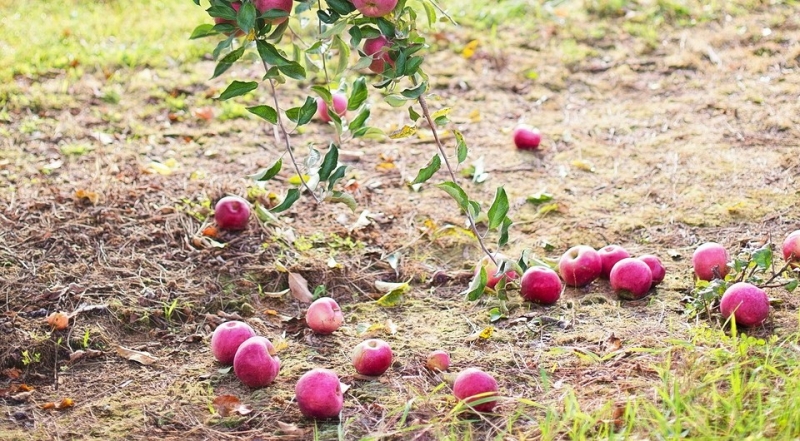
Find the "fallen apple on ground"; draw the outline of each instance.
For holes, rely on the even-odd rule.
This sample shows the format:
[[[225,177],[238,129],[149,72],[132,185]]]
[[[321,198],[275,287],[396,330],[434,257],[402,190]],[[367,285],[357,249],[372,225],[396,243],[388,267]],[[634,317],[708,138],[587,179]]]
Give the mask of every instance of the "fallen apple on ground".
[[[785,262],[790,263],[792,267],[800,267],[800,230],[796,230],[789,234],[784,241],[782,245],[782,253]]]
[[[563,289],[561,280],[556,272],[550,268],[539,266],[531,266],[522,275],[520,283],[520,296],[526,300],[536,303],[548,305],[556,303],[560,297]]]
[[[728,261],[728,254],[725,248],[720,244],[713,242],[708,242],[699,246],[694,252],[692,258],[692,263],[695,274],[699,280],[710,281],[717,277],[724,279],[729,272]]]
[[[449,354],[443,350],[435,350],[430,353],[427,357],[426,362],[426,366],[429,370],[436,371],[448,371],[451,362]]]
[[[250,204],[243,198],[236,196],[227,196],[220,199],[215,205],[214,218],[219,228],[229,230],[242,230],[246,228],[250,217]]]
[[[652,287],[653,287],[661,283],[664,279],[666,274],[666,270],[660,259],[656,255],[647,254],[637,257],[644,262],[650,267],[652,275]]]
[[[567,285],[575,287],[582,287],[587,285],[599,277],[602,271],[602,259],[596,250],[589,246],[583,245],[579,245],[571,248],[563,254],[558,263],[559,273],[561,277]]]
[[[761,325],[767,318],[769,314],[769,300],[765,291],[749,283],[743,282],[739,282],[730,286],[723,295],[720,301],[720,311],[723,317],[727,319],[733,315],[737,326],[751,327]]]
[[[321,297],[312,303],[309,307],[306,313],[306,321],[309,327],[315,332],[321,334],[330,334],[337,330],[342,324],[344,320],[342,312],[337,302],[333,299],[329,297]]]
[[[527,125],[518,125],[513,132],[513,139],[516,147],[520,150],[534,150],[539,147],[541,140],[541,134],[539,130]]]
[[[481,401],[489,397],[495,396],[498,389],[497,381],[489,374],[477,368],[469,368],[460,372],[456,378],[453,387],[453,392],[456,398],[463,401],[467,404],[477,401]],[[478,412],[491,412],[494,408],[496,404],[496,400],[489,400],[470,407]]]
[[[649,291],[653,283],[652,272],[648,264],[639,259],[633,258],[624,258],[615,264],[610,273],[610,284],[616,295],[622,299],[633,300],[639,299],[645,296]]]
[[[235,354],[240,345],[247,340],[256,335],[255,331],[246,323],[239,321],[229,321],[218,326],[212,334],[210,345],[213,356],[221,363],[225,365],[229,365],[233,364]]]
[[[352,363],[358,373],[362,375],[371,376],[378,376],[383,374],[391,365],[393,357],[392,351],[388,343],[380,339],[368,339],[358,344],[354,349],[352,353]]]
[[[295,397],[302,414],[308,418],[323,419],[338,417],[343,406],[343,394],[340,381],[336,373],[332,370],[316,368],[303,374],[295,385]]]
[[[609,245],[601,248],[597,251],[601,258],[602,264],[602,270],[600,276],[602,278],[609,279],[611,270],[616,263],[622,259],[630,257],[630,254],[624,247],[616,245]]]
[[[233,363],[234,373],[244,384],[252,388],[259,388],[264,387],[272,383],[278,375],[280,368],[280,361],[278,357],[273,356],[274,352],[274,347],[267,338],[259,336],[255,336],[250,338],[241,344],[236,352]]]

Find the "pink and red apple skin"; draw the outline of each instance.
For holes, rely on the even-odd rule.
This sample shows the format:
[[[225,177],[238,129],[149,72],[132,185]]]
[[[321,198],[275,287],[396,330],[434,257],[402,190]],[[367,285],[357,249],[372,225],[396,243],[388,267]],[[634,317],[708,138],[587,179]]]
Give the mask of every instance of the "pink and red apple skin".
[[[366,17],[375,18],[382,17],[392,12],[398,3],[398,0],[351,0],[356,9]]]
[[[534,150],[539,147],[541,140],[541,134],[539,130],[527,125],[518,125],[513,132],[513,138],[516,148],[520,150]]]
[[[518,275],[516,271],[510,270],[501,275],[497,275],[498,266],[487,256],[484,256],[479,262],[474,271],[475,276],[480,270],[481,266],[485,267],[487,275],[487,287],[494,289],[498,282],[505,277],[509,280],[517,279]],[[498,262],[502,259],[506,259],[507,257],[500,253],[494,253],[493,256]]]
[[[597,250],[599,255],[600,255],[602,263],[602,270],[599,278],[609,279],[611,270],[616,263],[622,259],[630,257],[630,253],[623,247],[618,245],[608,245]]]
[[[340,93],[334,93],[332,97],[334,112],[341,117],[345,115],[347,111],[347,97]],[[331,116],[327,113],[329,108],[326,102],[321,98],[317,98],[317,114],[321,121],[326,122],[326,123],[331,121]]]
[[[305,417],[315,419],[326,419],[338,417],[343,407],[343,394],[338,376],[333,370],[316,368],[309,371],[300,377],[295,387],[295,395],[300,411]]]
[[[650,254],[647,254],[637,257],[644,262],[650,267],[652,275],[652,287],[658,285],[664,280],[666,273],[666,269],[661,261],[657,256]]]
[[[531,266],[522,275],[520,283],[520,294],[523,299],[536,303],[547,305],[555,304],[560,297],[563,287],[561,280],[556,272],[549,268],[538,266]]]
[[[800,267],[800,230],[795,230],[787,236],[782,245],[782,253],[785,262],[790,263],[792,267]]]
[[[692,258],[692,263],[695,274],[698,279],[706,281],[710,281],[716,278],[715,268],[719,276],[723,280],[729,271],[728,264],[728,254],[725,248],[720,244],[713,242],[708,242],[699,246],[694,252]]]
[[[651,268],[644,261],[634,258],[625,258],[616,263],[612,269],[610,275],[610,283],[612,288],[618,297],[628,300],[636,300],[645,297],[652,286],[653,281]]]
[[[583,245],[579,245],[571,248],[560,258],[558,263],[559,273],[561,277],[567,285],[575,287],[582,287],[587,285],[599,277],[602,271],[602,259],[596,250],[589,246]]]
[[[446,371],[449,369],[451,362],[450,355],[446,351],[442,350],[434,350],[427,356],[426,361],[426,368],[432,371]]]
[[[391,43],[385,36],[381,35],[377,37],[365,40],[363,47],[363,51],[365,55],[373,58],[373,60],[369,67],[370,70],[375,73],[383,73],[386,69],[387,64],[392,67],[396,65],[389,53],[391,47]]]
[[[213,356],[221,363],[225,365],[232,365],[234,361],[234,357],[239,346],[248,339],[256,335],[255,331],[246,323],[239,321],[229,321],[218,326],[212,334],[210,345]]]
[[[453,392],[456,398],[463,401],[468,404],[475,401],[482,400],[491,396],[495,395],[498,390],[498,385],[495,379],[489,374],[477,368],[469,368],[460,372],[457,376],[453,386]],[[496,399],[472,406],[475,412],[491,412],[494,408],[496,404]],[[481,394],[488,394],[478,397],[474,397]]]
[[[227,196],[220,199],[215,205],[214,218],[219,228],[226,230],[242,230],[246,228],[249,221],[250,213],[250,205],[246,200],[238,196]]]
[[[255,0],[254,4],[260,15],[263,14],[272,9],[278,9],[286,12],[291,13],[293,2],[293,0]],[[289,17],[278,17],[267,21],[269,24],[278,25],[286,21]]]
[[[244,384],[252,388],[261,388],[267,386],[273,382],[279,373],[280,367],[280,362],[279,358],[272,355],[274,352],[274,347],[267,338],[259,336],[255,336],[250,338],[241,344],[236,352],[233,363],[234,373]]]
[[[730,286],[723,295],[720,301],[720,311],[723,317],[727,319],[733,315],[735,319],[737,326],[752,327],[761,325],[768,317],[769,313],[769,300],[765,291],[749,283],[743,282],[739,282]]]
[[[352,362],[354,367],[359,374],[367,376],[379,376],[386,372],[391,365],[393,357],[392,351],[388,343],[380,339],[368,339],[358,344],[354,349],[352,355]]]
[[[313,302],[309,307],[306,313],[306,321],[309,327],[315,332],[319,334],[330,334],[339,329],[344,320],[342,312],[337,302],[333,299],[329,297],[321,297]]]

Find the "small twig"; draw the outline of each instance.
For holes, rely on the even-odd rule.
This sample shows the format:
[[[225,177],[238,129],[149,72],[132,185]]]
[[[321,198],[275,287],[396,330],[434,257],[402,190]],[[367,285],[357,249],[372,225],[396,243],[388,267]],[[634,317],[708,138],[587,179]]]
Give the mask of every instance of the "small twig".
[[[280,111],[276,87],[273,79],[269,79],[269,83],[271,88],[273,100],[277,116],[278,125],[283,135],[286,149],[290,157],[292,163],[297,173],[302,184],[312,196],[317,204],[321,202],[321,201],[310,187],[301,170],[294,155],[292,147],[290,143],[289,134],[285,127]],[[262,63],[266,71],[268,71],[269,67],[266,62],[262,58]]]
[[[783,284],[775,286],[770,286],[771,281],[772,282],[783,273],[792,266],[792,258],[794,257],[792,254],[788,260],[788,262],[775,274],[762,285],[761,288],[766,288],[783,286]]]
[[[439,137],[434,121],[433,121],[424,95],[420,95],[417,99],[421,107],[423,114],[431,128],[433,136],[440,154],[449,173],[454,184],[457,183],[457,178],[451,166],[443,145]],[[482,250],[492,261],[496,266],[497,262],[493,254],[488,250],[483,241],[483,239],[477,228],[476,223],[468,208],[466,213],[471,229],[475,235]]]

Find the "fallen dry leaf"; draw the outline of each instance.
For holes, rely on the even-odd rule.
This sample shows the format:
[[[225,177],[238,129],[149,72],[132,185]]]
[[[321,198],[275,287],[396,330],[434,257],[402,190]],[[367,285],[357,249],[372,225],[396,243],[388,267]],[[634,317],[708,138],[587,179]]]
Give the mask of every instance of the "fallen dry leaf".
[[[74,401],[70,398],[63,398],[59,403],[53,402],[46,403],[41,405],[41,409],[46,410],[52,409],[55,410],[64,410],[69,408],[74,407]]]
[[[242,404],[240,400],[236,396],[230,395],[222,395],[214,398],[213,404],[217,412],[221,417],[226,417],[232,414],[246,415],[252,412],[252,407]]]
[[[159,359],[148,352],[137,351],[120,346],[116,346],[115,348],[118,355],[128,360],[137,362],[143,365],[151,365]]]
[[[277,421],[277,424],[281,433],[287,435],[298,437],[302,437],[306,434],[307,430],[299,428],[297,425],[289,423],[285,423],[281,421]]]
[[[305,303],[312,303],[313,295],[308,288],[308,282],[299,274],[290,272],[288,277],[289,289],[295,299]]]
[[[91,191],[80,189],[75,192],[75,198],[80,201],[84,199],[90,201],[92,205],[96,205],[99,201],[99,197],[98,193]]]
[[[84,358],[88,359],[97,358],[105,354],[103,351],[90,349],[88,350],[78,350],[70,354],[69,363],[74,363]]]
[[[9,368],[2,371],[2,374],[12,380],[17,379],[21,376],[22,371],[20,369],[16,368]]]
[[[47,317],[46,321],[53,329],[58,330],[63,330],[67,328],[69,324],[69,318],[66,313],[60,312],[54,312]]]

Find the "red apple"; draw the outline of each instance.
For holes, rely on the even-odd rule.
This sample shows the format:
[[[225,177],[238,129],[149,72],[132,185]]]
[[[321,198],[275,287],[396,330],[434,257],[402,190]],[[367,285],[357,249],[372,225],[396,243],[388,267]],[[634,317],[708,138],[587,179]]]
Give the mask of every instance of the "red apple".
[[[275,9],[281,10],[290,13],[293,5],[293,0],[255,0],[254,4],[260,15],[263,14],[270,10]],[[279,25],[288,19],[288,15],[287,17],[280,17],[268,20],[266,22],[273,25]]]
[[[800,230],[796,230],[789,234],[784,241],[782,247],[782,251],[784,259],[787,263],[791,262],[791,267],[800,267]]]
[[[372,58],[373,60],[369,67],[372,72],[379,73],[383,73],[387,64],[394,68],[395,62],[391,58],[389,52],[391,47],[391,43],[385,36],[381,35],[377,37],[365,40],[363,47],[363,51],[365,55]]]
[[[317,368],[310,371],[301,376],[295,387],[295,394],[298,405],[302,414],[308,418],[324,419],[337,417],[341,412],[343,405],[343,394],[338,376],[334,371],[327,369],[321,369]]]
[[[347,97],[340,93],[334,93],[332,96],[333,105],[335,113],[341,117],[345,115],[347,111]],[[331,121],[331,118],[328,113],[328,104],[321,98],[317,98],[317,114],[322,121],[327,123]]]
[[[710,281],[717,277],[724,278],[728,274],[729,268],[727,265],[728,261],[728,254],[726,250],[722,245],[713,242],[709,242],[701,245],[694,251],[692,259],[693,268],[697,278],[701,280]],[[718,274],[715,276],[715,269]]]
[[[280,362],[279,358],[272,355],[274,352],[274,347],[267,338],[259,336],[255,336],[250,338],[240,345],[234,357],[233,366],[235,375],[246,385],[252,388],[259,388],[264,387],[272,383],[277,376],[280,368]]]
[[[730,286],[723,295],[720,301],[720,311],[723,317],[728,318],[733,315],[738,326],[751,327],[761,325],[767,318],[769,314],[769,300],[765,291],[751,284],[744,282],[739,282]]]
[[[496,380],[489,374],[477,368],[468,368],[458,374],[453,386],[453,392],[456,398],[463,400],[466,404],[493,396],[497,395],[498,387]],[[472,406],[473,409],[478,412],[488,412],[492,411],[496,404],[496,399]],[[479,397],[474,397],[477,395],[482,395]]]
[[[378,376],[384,373],[391,366],[393,355],[391,349],[388,343],[380,339],[368,339],[358,344],[354,349],[352,355],[352,363],[358,373],[362,375],[371,376]]]
[[[212,353],[219,362],[225,365],[232,365],[236,351],[243,342],[256,335],[254,330],[246,323],[239,321],[229,321],[218,326],[215,330],[212,335],[210,344]]]
[[[523,273],[520,283],[520,295],[526,300],[547,305],[554,304],[560,297],[563,287],[562,283],[557,273],[550,268],[538,266],[532,266]]]
[[[384,16],[392,12],[398,3],[398,0],[352,0],[353,5],[366,17],[375,18]]]
[[[329,297],[321,297],[312,303],[309,307],[306,314],[306,322],[313,331],[320,334],[330,334],[337,330],[342,324],[344,320],[342,312],[337,302],[333,299]]]
[[[558,265],[560,275],[567,285],[575,287],[582,287],[587,285],[599,277],[602,271],[602,259],[596,250],[589,246],[583,245],[579,245],[571,248],[565,252],[559,260]]]
[[[539,130],[527,125],[518,125],[513,132],[513,138],[517,149],[524,150],[533,150],[537,149],[541,141],[541,134]]]
[[[652,272],[647,264],[643,260],[632,258],[624,258],[615,264],[610,273],[610,284],[617,296],[623,299],[634,300],[644,297],[649,291],[653,283]]]
[[[436,371],[448,371],[451,362],[449,354],[443,350],[435,350],[430,353],[427,357],[426,362],[426,366],[429,370]]]
[[[225,196],[216,203],[214,217],[217,224],[221,229],[234,230],[242,230],[246,228],[250,217],[250,204],[244,199],[237,196]]]
[[[518,275],[516,271],[510,270],[503,274],[497,276],[498,267],[488,256],[484,256],[475,267],[474,274],[477,275],[480,270],[481,266],[485,267],[487,275],[487,287],[494,289],[498,282],[506,276],[509,280],[517,279]],[[507,256],[500,253],[494,253],[493,256],[498,262],[502,259],[507,259]]]
[[[641,260],[647,264],[651,271],[652,275],[652,285],[653,287],[661,283],[665,279],[666,270],[660,259],[657,256],[648,254],[637,257]]]
[[[601,278],[608,279],[610,275],[611,270],[616,263],[622,259],[630,257],[629,252],[621,246],[615,245],[608,245],[598,250],[598,254],[600,255],[602,263],[602,270],[600,276]]]

